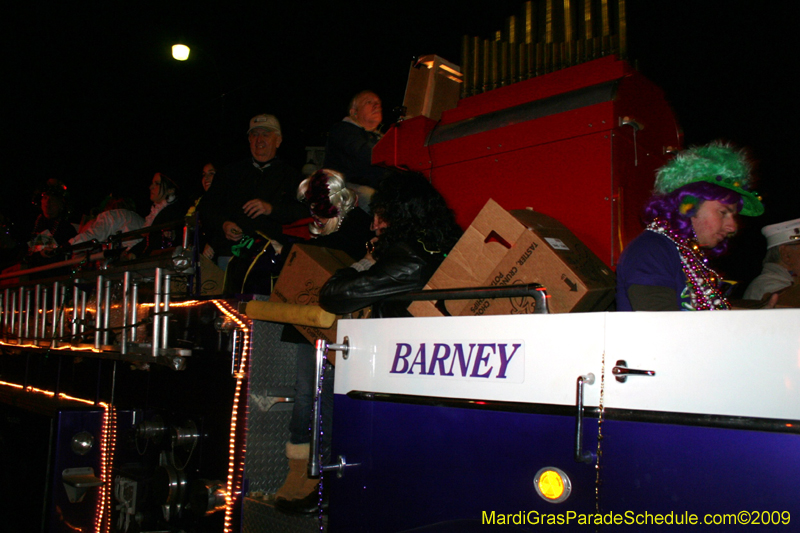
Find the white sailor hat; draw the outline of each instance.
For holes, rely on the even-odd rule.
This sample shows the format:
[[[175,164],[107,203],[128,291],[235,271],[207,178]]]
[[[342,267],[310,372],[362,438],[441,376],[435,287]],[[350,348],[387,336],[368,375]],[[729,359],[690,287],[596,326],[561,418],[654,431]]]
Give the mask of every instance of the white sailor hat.
[[[784,244],[791,243],[800,243],[800,218],[766,226],[762,228],[762,234],[767,238],[767,249]]]

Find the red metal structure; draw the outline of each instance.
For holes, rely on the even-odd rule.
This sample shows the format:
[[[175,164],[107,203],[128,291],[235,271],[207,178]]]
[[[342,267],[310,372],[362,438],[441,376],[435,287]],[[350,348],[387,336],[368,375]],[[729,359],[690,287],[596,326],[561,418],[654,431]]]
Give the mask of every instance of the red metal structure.
[[[460,225],[466,227],[490,197],[509,210],[530,207],[564,223],[609,266],[614,267],[624,246],[641,231],[640,211],[653,186],[654,172],[682,143],[682,133],[660,89],[617,56],[609,56],[459,100],[457,107],[444,112],[438,122],[421,115],[394,125],[373,150],[373,163],[407,168],[427,174],[455,212]]]

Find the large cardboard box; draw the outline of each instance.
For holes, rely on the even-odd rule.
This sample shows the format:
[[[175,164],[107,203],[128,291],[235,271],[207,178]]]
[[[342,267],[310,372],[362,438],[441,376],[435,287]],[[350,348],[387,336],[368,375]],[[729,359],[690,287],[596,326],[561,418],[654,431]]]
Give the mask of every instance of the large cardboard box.
[[[614,299],[615,274],[565,226],[551,217],[529,210],[507,211],[490,199],[425,287],[428,289],[441,289],[535,283],[540,283],[547,289],[549,312],[557,313],[605,310]],[[446,302],[447,311],[452,315],[516,314],[533,313],[535,304],[532,297],[477,300],[453,300]],[[441,312],[430,302],[415,302],[408,308],[414,316],[441,316]]]
[[[295,244],[291,249],[270,297],[270,301],[307,305],[319,304],[319,290],[337,269],[349,267],[354,261],[350,256],[342,251],[304,244]],[[313,343],[319,338],[323,338],[330,343],[336,343],[336,323],[330,328],[325,329],[308,326],[295,326],[306,339]],[[353,314],[355,318],[365,317],[369,310],[363,310]]]

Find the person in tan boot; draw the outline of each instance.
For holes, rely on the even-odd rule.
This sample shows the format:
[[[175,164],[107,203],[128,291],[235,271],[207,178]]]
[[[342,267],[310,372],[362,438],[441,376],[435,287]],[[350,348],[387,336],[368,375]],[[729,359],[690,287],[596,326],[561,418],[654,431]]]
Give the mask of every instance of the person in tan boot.
[[[308,478],[308,467],[310,447],[309,443],[301,444],[293,444],[287,441],[286,446],[286,455],[289,461],[289,472],[283,485],[277,490],[272,499],[276,501],[279,500],[290,500],[303,499],[316,489],[320,479]]]

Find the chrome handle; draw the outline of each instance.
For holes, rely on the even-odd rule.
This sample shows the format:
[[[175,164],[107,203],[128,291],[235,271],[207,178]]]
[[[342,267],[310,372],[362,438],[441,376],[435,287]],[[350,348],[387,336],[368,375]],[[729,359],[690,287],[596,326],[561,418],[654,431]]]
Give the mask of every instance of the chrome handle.
[[[621,383],[625,383],[628,376],[655,376],[656,372],[652,370],[629,369],[625,360],[618,360],[612,370],[612,374],[615,376],[617,381]]]
[[[575,452],[574,458],[576,462],[588,463],[592,463],[594,459],[594,454],[587,451],[583,451],[582,446],[583,420],[583,388],[584,384],[591,385],[595,382],[595,374],[589,373],[588,375],[577,377],[576,394],[577,413],[576,420],[576,429]]]
[[[323,372],[324,364],[328,350],[343,351],[343,358],[347,359],[349,351],[349,339],[345,336],[343,344],[329,344],[323,339],[317,339],[315,347],[315,394],[312,412],[310,454],[308,468],[308,476],[311,478],[319,477],[322,470],[320,454],[321,439],[320,434],[321,420],[320,422],[321,404],[321,395]]]
[[[331,471],[335,471],[338,478],[342,477],[344,473],[344,468],[349,467],[356,466],[360,466],[361,463],[347,463],[345,456],[341,455],[340,454],[338,463],[329,465],[322,466],[322,470],[326,472]]]

